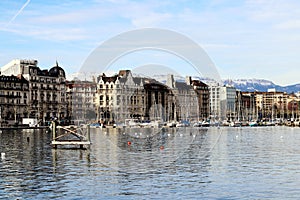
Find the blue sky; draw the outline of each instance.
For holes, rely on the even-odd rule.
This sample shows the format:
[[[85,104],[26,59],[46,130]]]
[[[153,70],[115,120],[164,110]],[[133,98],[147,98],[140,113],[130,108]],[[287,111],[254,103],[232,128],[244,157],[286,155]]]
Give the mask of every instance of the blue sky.
[[[199,44],[207,53],[216,65],[222,79],[249,78],[261,78],[271,80],[277,84],[286,85],[300,82],[299,74],[300,70],[300,1],[294,0],[252,0],[238,1],[216,0],[197,0],[193,1],[183,0],[149,1],[109,0],[54,0],[50,1],[32,0],[0,0],[0,66],[4,65],[13,59],[19,58],[30,59],[38,59],[40,68],[48,68],[54,65],[57,58],[61,66],[69,73],[77,72],[89,54],[103,42],[123,32],[146,27],[169,29],[185,35]],[[114,63],[115,68],[128,68],[139,65],[145,65],[150,62],[170,66],[180,74],[184,75],[193,74],[192,68],[172,55],[151,51],[136,52]]]

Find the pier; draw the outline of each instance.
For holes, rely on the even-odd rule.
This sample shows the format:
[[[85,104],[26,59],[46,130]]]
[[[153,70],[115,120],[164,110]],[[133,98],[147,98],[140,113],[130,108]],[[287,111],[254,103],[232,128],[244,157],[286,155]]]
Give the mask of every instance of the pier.
[[[52,147],[56,149],[58,145],[66,145],[79,146],[80,149],[87,149],[83,147],[88,145],[88,148],[91,144],[90,137],[90,125],[86,125],[81,127],[71,126],[57,126],[55,122],[53,120],[52,125]]]

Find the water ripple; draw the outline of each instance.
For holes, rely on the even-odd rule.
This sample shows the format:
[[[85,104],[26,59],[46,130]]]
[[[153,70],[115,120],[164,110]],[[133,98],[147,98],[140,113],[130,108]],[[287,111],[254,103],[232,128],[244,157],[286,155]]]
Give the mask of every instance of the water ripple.
[[[298,188],[300,184],[300,129],[283,127],[259,127],[255,128],[209,128],[206,132],[190,129],[176,129],[168,130],[147,136],[139,133],[130,135],[114,130],[104,132],[96,131],[91,133],[93,144],[89,150],[67,149],[52,149],[50,145],[51,135],[41,131],[25,132],[4,132],[0,134],[0,151],[6,153],[5,158],[0,160],[0,199],[159,199],[297,199],[300,195]]]

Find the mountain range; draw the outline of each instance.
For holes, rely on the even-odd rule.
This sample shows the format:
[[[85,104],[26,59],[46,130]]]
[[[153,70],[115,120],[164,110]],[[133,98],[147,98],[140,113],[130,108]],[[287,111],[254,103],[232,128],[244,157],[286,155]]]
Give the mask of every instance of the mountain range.
[[[258,91],[265,92],[269,89],[275,89],[275,90],[280,92],[295,93],[299,91],[300,91],[300,84],[295,84],[286,86],[282,86],[275,84],[271,81],[262,79],[237,79],[233,80],[225,80],[223,81],[225,85],[231,85],[238,89],[238,90],[245,91],[251,91],[249,92]]]
[[[295,93],[299,91],[300,91],[300,84],[296,84],[285,86],[281,86],[276,84],[271,81],[262,79],[233,79],[231,80],[222,80],[223,85],[229,85],[234,87],[238,90],[242,91],[255,92],[253,91],[267,92],[269,88],[270,89],[275,89],[275,90],[280,92]],[[212,83],[213,81],[212,79],[195,76],[192,77],[193,80],[200,80],[205,83],[208,84]],[[151,78],[153,78],[163,83],[166,83],[167,77],[167,75],[155,75]],[[177,81],[184,82],[185,78],[178,75],[173,78]]]

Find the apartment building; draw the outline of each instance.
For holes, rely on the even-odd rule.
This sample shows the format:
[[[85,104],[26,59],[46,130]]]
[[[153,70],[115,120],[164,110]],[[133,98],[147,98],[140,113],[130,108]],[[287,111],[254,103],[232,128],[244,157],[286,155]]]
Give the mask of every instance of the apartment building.
[[[96,108],[94,102],[94,100],[96,92],[96,83],[91,81],[86,81],[76,80],[77,79],[70,81],[66,81],[66,90],[67,112],[67,119],[70,121],[74,121],[74,123],[85,123],[85,121],[94,120],[96,120]]]
[[[67,111],[66,92],[65,80],[66,81],[65,71],[57,64],[48,70],[46,69],[43,70],[38,67],[38,60],[21,60],[17,59],[13,60],[1,68],[1,74],[7,76],[21,76],[25,78],[28,82],[28,89],[29,89],[27,102],[26,103],[26,110],[28,113],[28,117],[39,119],[40,124],[45,123],[55,117],[59,119],[65,119]]]
[[[22,75],[14,76],[15,75],[7,76],[1,75],[0,78],[0,122],[1,128],[9,124],[17,123],[21,122],[22,118],[28,117],[29,113],[28,101],[29,97],[29,83]]]
[[[172,115],[172,110],[174,107],[172,109],[172,102],[173,96],[170,90],[164,85],[158,82],[153,79],[141,77],[133,77],[130,70],[120,70],[118,74],[109,77],[104,74],[100,75],[97,79],[97,92],[95,98],[96,111],[99,120],[104,121],[108,123],[117,121],[122,122],[126,119],[153,120],[160,120],[165,121],[170,119],[174,119],[174,115]]]
[[[210,110],[211,118],[213,118],[219,120],[233,120],[237,117],[236,108],[236,103],[235,105],[236,99],[236,90],[237,89],[232,86],[221,86],[217,84],[215,85],[211,85],[209,86],[210,94]]]

